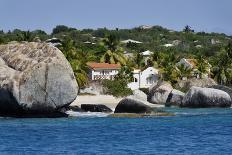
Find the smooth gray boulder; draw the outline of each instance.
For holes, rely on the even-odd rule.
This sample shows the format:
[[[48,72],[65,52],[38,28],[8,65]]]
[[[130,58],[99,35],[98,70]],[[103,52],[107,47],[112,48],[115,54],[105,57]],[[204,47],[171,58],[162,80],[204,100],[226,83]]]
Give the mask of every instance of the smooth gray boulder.
[[[133,95],[132,96],[137,99],[144,101],[147,101],[147,93],[146,95],[143,91],[136,89],[138,90],[134,90],[133,92]]]
[[[229,94],[221,90],[210,88],[192,87],[191,87],[184,97],[182,102],[181,107],[187,107],[198,108],[217,107],[230,107],[232,102],[230,97]]]
[[[212,88],[221,90],[227,92],[230,96],[232,100],[232,88],[226,86],[220,85],[215,85],[211,86],[208,88]]]
[[[185,93],[181,92],[181,91],[174,89],[173,89],[171,93],[169,95],[167,100],[165,104],[165,106],[180,106],[184,97]]]
[[[149,102],[155,104],[165,104],[167,100],[169,95],[173,89],[173,88],[170,83],[164,82],[159,82],[157,85],[153,86],[151,87],[153,88],[149,88],[148,98],[147,96],[148,103]]]
[[[121,100],[116,107],[114,113],[150,113],[152,112],[152,108],[139,101],[127,98],[125,98]]]
[[[14,43],[16,42],[4,45],[0,45],[0,113],[11,113],[22,114],[23,112],[28,113],[50,113],[58,110],[58,109],[70,104],[76,98],[78,91],[78,86],[74,74],[70,65],[62,53],[58,48],[51,46],[45,43],[28,42],[20,43]]]

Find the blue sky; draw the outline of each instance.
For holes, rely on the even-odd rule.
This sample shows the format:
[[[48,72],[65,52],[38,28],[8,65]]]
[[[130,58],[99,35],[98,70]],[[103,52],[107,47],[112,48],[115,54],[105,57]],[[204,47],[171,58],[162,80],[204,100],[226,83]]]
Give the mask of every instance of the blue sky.
[[[170,29],[181,30],[187,24],[191,26],[195,31],[220,32],[232,34],[232,8],[231,10],[232,0],[0,0],[0,29],[7,31],[17,28],[25,30],[30,30],[41,29],[47,32],[51,32],[54,27],[59,24],[77,28],[79,29],[88,28],[98,28],[102,27],[113,28],[130,28],[141,25],[160,25]]]

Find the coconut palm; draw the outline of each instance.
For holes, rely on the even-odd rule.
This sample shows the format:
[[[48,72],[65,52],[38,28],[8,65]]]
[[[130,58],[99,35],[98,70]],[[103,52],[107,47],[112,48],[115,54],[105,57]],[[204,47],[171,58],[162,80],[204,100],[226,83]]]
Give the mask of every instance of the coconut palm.
[[[88,59],[92,59],[92,57],[84,52],[80,50],[79,51],[75,48],[73,40],[67,38],[62,42],[62,46],[60,48],[63,52],[65,56],[70,63],[75,75],[77,82],[80,88],[81,87],[85,86],[88,82],[88,78],[87,71],[88,70],[87,66],[86,62],[87,64]]]
[[[192,69],[185,66],[183,65],[185,64],[180,64],[182,65],[178,65],[175,69],[175,73],[176,72],[178,78],[181,80],[184,78],[189,78],[190,77],[192,73]]]
[[[144,62],[143,56],[139,53],[136,53],[133,60],[135,66],[133,67],[140,69],[143,67],[144,67],[145,63]]]
[[[126,65],[127,60],[123,54],[122,50],[118,48],[118,41],[114,35],[110,35],[105,39],[103,41],[104,45],[106,49],[106,50],[102,56],[101,55],[100,62],[111,63],[109,64],[114,64],[118,63],[122,65]]]
[[[225,49],[221,51],[220,55],[218,55],[216,61],[215,66],[217,66],[213,68],[213,74],[214,78],[218,83],[223,84],[230,85],[232,81],[232,56],[232,46],[230,42],[225,48]]]
[[[72,60],[70,63],[74,72],[74,74],[76,78],[77,82],[80,88],[81,87],[82,87],[88,84],[88,78],[87,71],[86,73],[87,68],[86,64],[80,61],[76,60]]]
[[[33,39],[33,34],[29,31],[23,31],[17,34],[17,36],[19,41],[29,41],[27,42],[33,41],[34,37]]]
[[[127,60],[124,56],[122,52],[118,51],[114,52],[110,50],[107,50],[100,59],[100,62],[103,62],[112,64],[116,64],[118,63],[122,65],[126,65]]]
[[[200,77],[201,78],[202,78],[204,74],[211,74],[209,73],[208,72],[208,68],[210,67],[208,63],[203,57],[204,56],[200,56],[197,60],[197,70]]]
[[[106,36],[108,37],[104,39],[103,42],[107,49],[112,51],[116,51],[116,50],[118,47],[119,41],[116,36],[111,34],[112,35]]]

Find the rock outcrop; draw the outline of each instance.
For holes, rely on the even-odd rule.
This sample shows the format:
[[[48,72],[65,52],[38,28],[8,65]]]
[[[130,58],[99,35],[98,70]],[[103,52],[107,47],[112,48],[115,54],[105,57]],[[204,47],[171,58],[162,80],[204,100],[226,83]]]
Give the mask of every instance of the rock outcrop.
[[[76,82],[74,74],[70,65],[60,50],[55,47],[49,45],[45,43],[27,42],[22,43],[11,43],[4,45],[0,45],[0,114],[4,113],[24,115],[25,114],[32,114],[51,113],[57,111],[58,109],[68,105],[76,98],[78,91],[78,86]]]
[[[118,104],[115,109],[115,112],[113,113],[150,113],[152,112],[152,108],[139,101],[127,98],[125,98],[121,100]]]
[[[197,108],[216,107],[230,107],[231,105],[231,99],[228,93],[225,92],[221,90],[210,88],[191,87],[190,89],[184,97],[182,102],[181,107],[188,107]]]
[[[165,104],[167,100],[169,95],[173,89],[171,85],[172,84],[170,84],[166,82],[159,82],[157,85],[153,86],[151,87],[153,88],[149,88],[149,92],[147,100],[148,100],[148,102],[155,104]]]
[[[184,97],[185,93],[181,92],[181,91],[174,89],[173,89],[171,93],[169,95],[167,100],[165,104],[165,106],[180,106]]]
[[[178,88],[182,90],[188,91],[192,86],[201,87],[209,87],[217,84],[213,79],[209,78],[197,79],[199,78],[191,78],[193,79],[182,80],[178,82],[177,87]]]
[[[81,109],[85,111],[86,112],[103,112],[108,113],[112,112],[112,110],[106,106],[101,104],[81,104]]]

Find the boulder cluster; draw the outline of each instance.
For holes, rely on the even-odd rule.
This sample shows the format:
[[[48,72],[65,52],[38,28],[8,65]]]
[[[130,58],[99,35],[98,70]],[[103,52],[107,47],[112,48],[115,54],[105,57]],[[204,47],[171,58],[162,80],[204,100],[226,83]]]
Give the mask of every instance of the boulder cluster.
[[[211,88],[203,87],[192,86],[187,92],[186,94],[178,90],[172,88],[172,87],[169,83],[165,82],[160,82],[155,86],[154,86],[149,89],[148,100],[150,102],[154,104],[164,104],[167,106],[189,107],[193,108],[197,108],[218,107],[231,107],[232,102],[231,97],[231,95],[232,89],[228,87],[214,85],[216,86],[211,86]]]

